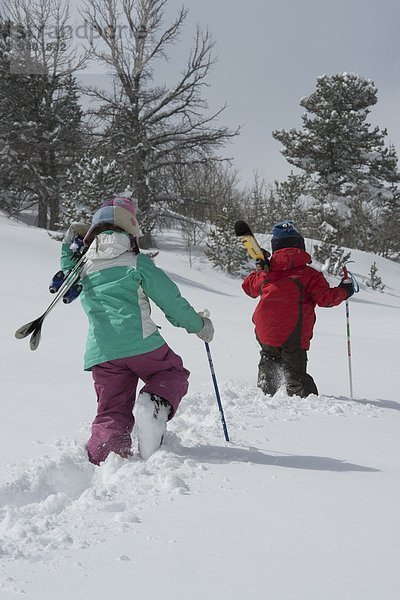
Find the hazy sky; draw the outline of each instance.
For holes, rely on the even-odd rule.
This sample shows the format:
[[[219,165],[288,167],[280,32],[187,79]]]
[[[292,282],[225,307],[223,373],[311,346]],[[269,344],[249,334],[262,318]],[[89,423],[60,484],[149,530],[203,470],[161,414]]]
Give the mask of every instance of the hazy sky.
[[[216,41],[214,52],[218,60],[209,79],[210,87],[205,94],[211,109],[216,109],[226,102],[228,106],[220,122],[231,127],[241,126],[241,134],[230,145],[226,153],[232,156],[243,180],[250,181],[254,171],[258,171],[269,181],[284,179],[292,169],[280,153],[281,145],[272,138],[271,131],[278,128],[300,128],[303,110],[299,105],[301,98],[310,95],[315,89],[317,76],[347,71],[373,80],[378,89],[378,104],[371,110],[370,123],[388,129],[387,142],[394,143],[400,155],[400,4],[397,0],[280,0],[167,0],[166,25],[182,4],[188,8],[189,12],[180,42],[171,51],[171,59],[166,69],[169,76],[183,67],[194,36],[196,24],[209,29]]]

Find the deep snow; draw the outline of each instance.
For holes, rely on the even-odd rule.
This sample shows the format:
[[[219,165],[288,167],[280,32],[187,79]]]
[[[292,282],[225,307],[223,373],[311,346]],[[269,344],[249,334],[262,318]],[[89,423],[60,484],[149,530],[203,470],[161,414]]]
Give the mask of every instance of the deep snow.
[[[255,303],[241,292],[240,279],[228,277],[210,266],[205,258],[197,254],[191,267],[179,232],[166,232],[158,237],[159,254],[155,262],[168,272],[197,310],[209,309],[217,331],[211,349],[232,443],[225,443],[204,347],[197,337],[172,327],[155,307],[153,315],[164,336],[192,373],[190,389],[175,419],[170,423],[164,446],[146,462],[134,457],[128,461],[113,455],[99,469],[87,462],[84,445],[96,407],[91,377],[81,369],[87,322],[79,303],[57,306],[44,325],[41,346],[31,353],[27,340],[17,341],[13,332],[22,324],[41,314],[50,299],[46,285],[57,268],[60,246],[43,231],[18,225],[0,216],[0,236],[2,292],[0,318],[1,337],[2,393],[0,496],[0,600],[23,598],[33,600],[136,599],[251,600],[397,600],[400,591],[398,498],[400,490],[398,366],[400,319],[400,264],[352,250],[353,270],[361,282],[361,292],[350,300],[354,399],[349,398],[344,305],[333,309],[318,309],[315,333],[308,365],[322,395],[301,400],[279,393],[273,398],[264,397],[255,385],[258,353],[250,319]],[[370,291],[363,282],[375,260],[386,288],[383,293]]]

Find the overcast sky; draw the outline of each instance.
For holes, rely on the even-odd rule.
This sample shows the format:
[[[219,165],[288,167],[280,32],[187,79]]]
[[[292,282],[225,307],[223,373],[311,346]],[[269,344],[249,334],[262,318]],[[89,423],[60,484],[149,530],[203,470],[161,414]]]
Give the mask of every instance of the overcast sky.
[[[205,95],[212,109],[216,109],[226,102],[228,106],[220,122],[231,127],[241,126],[241,134],[232,143],[227,150],[244,181],[251,181],[254,170],[264,175],[267,181],[282,180],[290,173],[290,166],[280,153],[281,145],[272,138],[272,130],[279,128],[302,128],[300,98],[310,95],[315,89],[317,76],[347,71],[373,80],[378,89],[378,104],[371,110],[370,123],[388,129],[387,142],[394,143],[400,155],[400,1],[394,0],[276,0],[167,0],[166,25],[182,4],[188,8],[189,12],[180,42],[171,52],[171,60],[167,68],[170,74],[184,66],[197,24],[210,30],[216,42],[214,53],[218,60],[209,79],[210,87]]]

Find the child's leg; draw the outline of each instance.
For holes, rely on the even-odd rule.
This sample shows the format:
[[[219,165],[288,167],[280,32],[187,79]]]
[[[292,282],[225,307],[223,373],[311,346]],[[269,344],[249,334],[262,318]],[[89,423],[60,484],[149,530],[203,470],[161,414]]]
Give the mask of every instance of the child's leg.
[[[261,349],[260,354],[260,359],[258,367],[258,376],[257,385],[264,393],[272,396],[276,393],[283,382],[283,378],[281,362],[281,349],[261,344]]]
[[[289,396],[297,395],[304,398],[311,394],[315,394],[318,395],[318,389],[312,377],[306,372],[307,366],[307,351],[302,349],[297,349],[293,351],[282,350],[282,362],[285,379],[286,380],[287,392]]]
[[[173,417],[182,398],[187,393],[189,372],[183,366],[181,358],[174,353],[168,346],[166,345],[154,351],[140,356],[140,361],[136,360],[135,368],[138,375],[145,383],[137,399],[134,411],[137,429],[139,454],[145,459],[149,458],[161,445],[167,426],[167,421]]]
[[[134,422],[132,411],[134,403],[138,378],[124,363],[125,359],[121,359],[93,366],[92,373],[96,389],[98,404],[97,415],[92,425],[92,433],[87,445],[87,449],[90,461],[97,464],[105,460],[110,452],[114,452],[124,457],[130,456],[131,446],[131,433]]]
[[[166,343],[160,348],[142,355],[125,359],[139,377],[145,384],[141,391],[153,394],[168,401],[172,408],[169,419],[173,417],[183,397],[187,392],[188,388],[188,379],[190,374],[188,370],[184,368],[181,358],[171,350]]]

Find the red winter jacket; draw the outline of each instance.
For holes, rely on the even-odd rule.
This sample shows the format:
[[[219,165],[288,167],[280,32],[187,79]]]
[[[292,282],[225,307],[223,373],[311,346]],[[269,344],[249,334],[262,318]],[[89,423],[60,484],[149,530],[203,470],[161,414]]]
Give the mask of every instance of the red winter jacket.
[[[244,292],[253,298],[261,297],[253,315],[256,337],[262,344],[290,349],[302,348],[307,350],[310,346],[315,320],[315,306],[332,307],[340,304],[347,296],[345,290],[341,287],[331,288],[322,273],[307,265],[311,262],[311,256],[306,252],[297,248],[284,248],[274,252],[270,261],[270,271],[254,271],[246,277],[242,285]]]

